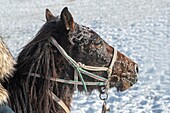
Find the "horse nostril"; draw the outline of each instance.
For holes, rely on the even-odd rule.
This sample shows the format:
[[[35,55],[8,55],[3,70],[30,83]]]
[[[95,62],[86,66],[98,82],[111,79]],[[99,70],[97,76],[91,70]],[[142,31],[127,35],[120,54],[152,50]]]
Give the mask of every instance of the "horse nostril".
[[[139,71],[138,66],[139,65],[135,64],[135,69],[137,74]]]

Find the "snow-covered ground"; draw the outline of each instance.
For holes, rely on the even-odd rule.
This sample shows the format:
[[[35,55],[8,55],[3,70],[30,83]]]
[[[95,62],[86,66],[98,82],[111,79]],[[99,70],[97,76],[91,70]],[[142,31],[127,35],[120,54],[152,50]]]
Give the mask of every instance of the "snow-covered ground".
[[[67,6],[72,14],[76,22],[90,27],[96,31],[100,36],[110,44],[137,62],[138,62],[140,68],[139,79],[138,83],[128,90],[124,92],[117,92],[114,88],[109,91],[109,98],[107,102],[111,109],[111,113],[170,113],[170,39],[170,0],[50,0],[46,1],[38,0],[0,0],[0,34],[9,47],[13,55],[16,57],[24,45],[33,37],[43,24],[45,19],[45,9],[49,8],[54,14],[58,15],[64,6]],[[72,113],[100,113],[101,111],[102,102],[98,96],[98,92],[94,91],[92,95],[88,95],[77,93],[75,93],[72,105]]]

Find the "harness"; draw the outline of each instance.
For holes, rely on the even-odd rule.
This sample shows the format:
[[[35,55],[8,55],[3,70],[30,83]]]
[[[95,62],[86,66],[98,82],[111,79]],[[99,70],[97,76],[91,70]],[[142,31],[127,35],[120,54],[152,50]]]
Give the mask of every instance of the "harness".
[[[104,101],[102,109],[102,113],[108,113],[106,112],[110,110],[109,109],[106,105],[106,101],[108,97],[108,90],[110,86],[111,75],[117,77],[118,79],[117,75],[112,75],[112,70],[115,62],[117,58],[117,51],[118,50],[114,49],[114,53],[112,57],[111,62],[109,67],[104,67],[88,66],[84,64],[80,63],[82,62],[77,62],[68,55],[65,51],[52,36],[51,38],[50,36],[51,42],[58,50],[61,54],[68,62],[74,69],[74,80],[68,80],[56,78],[46,78],[52,81],[60,82],[61,83],[74,84],[76,91],[77,89],[77,85],[83,85],[83,86],[86,92],[87,90],[87,85],[94,85],[101,86],[100,95],[99,94],[100,99]],[[70,113],[70,111],[63,101],[56,96],[53,92],[49,90],[48,92],[49,96],[53,99],[64,109],[66,113]],[[108,78],[108,79],[105,78],[97,75],[93,73],[89,72],[90,71],[103,71],[107,72]],[[99,81],[100,82],[85,82],[83,78],[82,74],[90,77],[95,79]],[[40,78],[40,75],[38,74],[32,73],[29,75],[34,76]],[[78,81],[78,76],[81,80],[82,81]],[[115,84],[116,86],[116,83]]]

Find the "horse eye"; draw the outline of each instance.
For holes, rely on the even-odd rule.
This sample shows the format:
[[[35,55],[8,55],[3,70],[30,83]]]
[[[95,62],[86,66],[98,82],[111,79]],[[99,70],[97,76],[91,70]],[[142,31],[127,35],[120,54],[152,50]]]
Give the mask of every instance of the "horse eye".
[[[103,41],[99,40],[95,42],[96,45],[100,45],[102,42]]]
[[[138,74],[139,71],[138,66],[139,65],[135,64],[135,69]]]

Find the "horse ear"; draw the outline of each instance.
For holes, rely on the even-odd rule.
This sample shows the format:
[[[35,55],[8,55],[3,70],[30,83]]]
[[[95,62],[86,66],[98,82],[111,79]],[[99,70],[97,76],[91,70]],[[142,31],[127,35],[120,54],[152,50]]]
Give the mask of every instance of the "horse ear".
[[[67,7],[65,7],[62,11],[60,17],[62,22],[67,30],[73,31],[74,29],[74,21],[72,16],[70,12],[69,12]]]
[[[54,16],[50,11],[49,9],[46,9],[46,20],[49,21],[53,18],[54,18]]]

